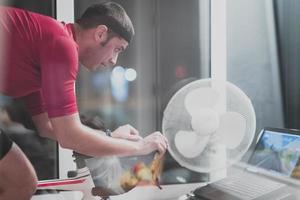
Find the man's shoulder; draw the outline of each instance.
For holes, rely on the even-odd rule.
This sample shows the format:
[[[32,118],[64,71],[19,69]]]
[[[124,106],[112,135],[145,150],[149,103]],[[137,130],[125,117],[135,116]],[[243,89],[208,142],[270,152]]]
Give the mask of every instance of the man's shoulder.
[[[45,15],[39,13],[24,9],[20,8],[13,7],[7,6],[0,6],[1,13],[4,14],[4,17],[7,17],[22,21],[26,19],[31,19],[35,20],[40,18],[53,20],[53,18],[49,16]]]
[[[23,34],[27,34],[26,33],[22,33],[22,31],[29,32],[33,34],[39,34],[34,36],[37,36],[35,37],[43,36],[47,36],[59,34],[64,34],[64,25],[62,24],[52,17],[26,10],[18,8],[12,7],[0,6],[0,11],[2,15],[3,21],[8,24],[11,30],[16,29]]]

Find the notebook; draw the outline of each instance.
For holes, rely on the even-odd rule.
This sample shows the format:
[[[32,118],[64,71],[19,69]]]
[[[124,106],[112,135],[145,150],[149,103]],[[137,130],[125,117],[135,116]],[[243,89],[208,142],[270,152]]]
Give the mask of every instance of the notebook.
[[[299,159],[300,155],[300,131],[296,130],[272,128],[266,128],[261,131],[254,149],[247,163],[239,165],[241,168],[236,170],[233,174],[221,180],[195,190],[192,195],[198,199],[215,200],[257,200],[261,199],[265,200],[270,199],[293,199],[293,192],[287,187],[287,183],[292,184],[300,185],[300,163]]]

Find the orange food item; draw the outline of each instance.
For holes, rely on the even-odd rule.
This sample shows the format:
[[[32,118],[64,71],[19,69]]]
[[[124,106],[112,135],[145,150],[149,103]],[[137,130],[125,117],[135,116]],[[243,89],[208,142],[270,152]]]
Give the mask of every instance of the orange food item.
[[[120,183],[121,183],[121,187],[126,191],[128,191],[138,185],[145,185],[154,184],[158,186],[161,190],[161,188],[158,183],[158,176],[161,170],[161,164],[160,166],[161,157],[160,157],[156,154],[153,161],[150,164],[150,166],[148,166],[143,162],[138,162],[138,163],[134,165],[131,171],[127,171],[122,175]]]
[[[137,174],[140,169],[141,171],[141,169],[146,167],[146,166],[143,162],[139,162],[133,166],[133,173],[136,174]]]

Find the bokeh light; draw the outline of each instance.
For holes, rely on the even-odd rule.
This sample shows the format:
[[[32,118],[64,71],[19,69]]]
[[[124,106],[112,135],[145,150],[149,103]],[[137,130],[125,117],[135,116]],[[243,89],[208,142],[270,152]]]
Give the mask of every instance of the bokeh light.
[[[127,81],[134,81],[136,79],[137,75],[137,74],[136,70],[132,69],[133,68],[130,68],[126,69],[125,73],[125,77]]]

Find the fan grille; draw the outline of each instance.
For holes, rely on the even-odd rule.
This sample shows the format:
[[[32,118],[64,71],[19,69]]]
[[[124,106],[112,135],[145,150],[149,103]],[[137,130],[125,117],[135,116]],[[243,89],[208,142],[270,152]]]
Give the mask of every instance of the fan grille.
[[[254,137],[256,124],[255,113],[251,102],[244,92],[230,82],[226,82],[226,112],[231,111],[239,113],[245,118],[246,124],[245,135],[240,144],[236,148],[232,149],[226,148],[226,152],[222,152],[225,153],[217,156],[226,156],[226,165],[220,165],[216,163],[216,153],[222,146],[222,141],[216,134],[210,137],[210,141],[199,156],[192,158],[184,157],[176,148],[174,139],[177,132],[180,131],[193,131],[191,124],[191,116],[186,109],[184,103],[185,98],[188,93],[196,89],[203,88],[211,88],[212,79],[203,79],[192,82],[185,86],[175,93],[169,102],[164,112],[162,127],[163,131],[169,142],[169,151],[175,160],[181,165],[194,171],[201,172],[211,172],[228,166],[240,159],[248,149],[251,144]]]

